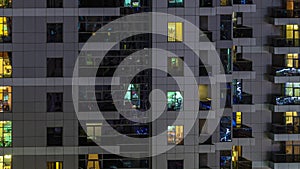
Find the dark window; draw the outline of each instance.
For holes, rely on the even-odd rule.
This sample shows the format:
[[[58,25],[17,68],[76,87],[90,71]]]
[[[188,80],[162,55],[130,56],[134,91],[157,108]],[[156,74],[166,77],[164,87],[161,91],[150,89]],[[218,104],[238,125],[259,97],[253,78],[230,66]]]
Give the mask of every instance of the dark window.
[[[213,4],[212,0],[200,0],[200,7],[212,7],[213,5]]]
[[[63,75],[63,59],[61,58],[47,58],[47,77],[62,77]]]
[[[91,8],[100,7],[120,7],[121,5],[121,1],[119,0],[81,0],[77,1],[79,2],[79,7],[87,7]]]
[[[63,138],[62,140],[63,132],[63,128],[61,127],[48,127],[47,130],[47,146],[62,146]]]
[[[168,57],[167,70],[168,68],[168,76],[184,76],[184,57]]]
[[[47,8],[62,8],[63,6],[63,0],[47,0]]]
[[[47,112],[62,112],[63,110],[63,93],[47,93]]]
[[[223,40],[231,40],[231,36],[232,22],[232,16],[230,15],[221,15],[220,28],[220,39]]]
[[[50,43],[56,43],[63,42],[63,24],[61,23],[48,23],[47,26],[47,42]]]
[[[168,169],[183,169],[184,168],[183,165],[184,165],[184,161],[182,160],[168,160]]]

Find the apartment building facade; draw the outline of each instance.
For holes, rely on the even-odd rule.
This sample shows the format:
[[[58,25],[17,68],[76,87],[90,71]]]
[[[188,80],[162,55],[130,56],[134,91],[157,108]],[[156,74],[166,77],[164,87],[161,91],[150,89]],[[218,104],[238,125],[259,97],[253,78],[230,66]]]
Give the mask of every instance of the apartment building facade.
[[[16,0],[0,0],[0,112],[4,112],[0,117],[0,168],[7,169],[35,168],[40,169],[95,169],[136,168],[189,169],[210,168],[214,169],[261,168],[300,168],[298,100],[299,94],[298,54],[299,50],[299,13],[300,3],[296,0],[109,0],[32,0],[28,1]],[[209,50],[200,49],[199,54],[206,56],[203,60],[196,59],[195,53],[182,43],[186,41],[187,24],[177,19],[169,20],[163,25],[168,36],[163,36],[146,33],[124,39],[115,45],[105,56],[104,60],[100,63],[98,50],[83,50],[87,41],[93,43],[93,37],[101,37],[100,42],[112,45],[118,32],[109,23],[125,16],[143,12],[158,12],[170,14],[183,18],[200,29],[199,41],[208,38],[218,53],[224,70],[225,81],[211,83],[215,70],[204,62],[210,60]],[[113,102],[110,81],[119,64],[130,55],[141,50],[145,50],[143,61],[133,62],[140,66],[150,66],[157,63],[151,57],[151,48],[157,48],[174,53],[161,60],[161,64],[169,73],[147,70],[138,73],[128,85],[124,83],[131,75],[120,79],[119,89],[125,91],[123,99]],[[180,109],[185,114],[192,113],[183,109],[188,93],[178,88],[170,74],[177,77],[184,77],[187,73],[184,63],[191,68],[198,82],[199,108],[196,122],[189,133],[184,133],[186,128],[183,124],[172,124]],[[141,113],[151,107],[149,95],[154,88],[164,92],[166,110],[155,123],[134,122],[127,119],[123,114],[147,121],[152,116]],[[147,157],[151,153],[152,142],[132,143],[121,137],[116,137],[106,129],[110,126],[123,135],[133,138],[147,138],[165,132],[166,144],[174,147],[168,151],[153,157]],[[90,72],[94,72],[101,83],[95,86],[83,85],[78,86],[78,104],[74,106],[72,79],[76,62],[78,67],[78,76],[86,78],[92,76]],[[220,119],[214,133],[204,142],[200,141],[200,135],[210,134],[204,122],[213,122]],[[144,18],[144,20],[120,23],[120,27],[132,24],[147,28],[151,27],[154,18]],[[115,155],[100,147],[104,145],[117,145],[121,154],[133,154],[137,158]],[[94,119],[99,108],[105,114],[106,122],[100,122]],[[225,103],[224,109],[215,106],[212,99],[215,95]],[[116,104],[123,105],[122,114],[116,109]],[[217,85],[222,86],[219,91],[212,91]],[[107,28],[101,32],[96,31],[101,28]],[[131,69],[137,69],[137,65],[132,65]],[[222,109],[222,116],[218,117]]]

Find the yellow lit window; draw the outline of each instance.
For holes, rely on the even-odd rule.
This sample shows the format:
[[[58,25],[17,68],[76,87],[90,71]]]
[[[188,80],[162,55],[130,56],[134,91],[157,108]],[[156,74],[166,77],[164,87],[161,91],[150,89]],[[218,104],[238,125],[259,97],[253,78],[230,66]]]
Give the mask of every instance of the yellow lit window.
[[[169,22],[168,25],[168,41],[171,42],[182,42],[183,40],[183,23],[181,22]]]
[[[300,97],[300,83],[286,83],[284,87],[286,97],[287,96],[291,96]]]
[[[8,31],[7,18],[5,17],[0,17],[0,35],[3,36],[8,36]]]
[[[285,124],[288,125],[293,125],[294,121],[293,123],[293,117],[297,117],[298,115],[298,113],[296,112],[285,112],[285,120],[286,118]]]
[[[47,162],[47,169],[63,169],[63,163],[61,162]]]
[[[11,59],[8,52],[0,52],[0,78],[9,77],[13,76],[12,75],[12,68]]]
[[[236,124],[238,125],[242,125],[242,112],[236,112]]]
[[[293,10],[294,8],[294,0],[287,0],[286,3],[286,9],[289,10]]]
[[[0,169],[11,169],[11,167],[12,155],[3,155],[5,156],[0,156]]]
[[[87,168],[85,169],[100,169],[100,164],[98,154],[89,154],[88,157],[88,161]]]
[[[299,39],[299,26],[297,25],[286,25],[286,38],[289,39]]]
[[[286,65],[287,67],[291,67],[298,68],[299,66],[299,58],[298,54],[287,54],[286,57]]]
[[[184,130],[183,126],[168,126],[168,144],[183,144],[183,136],[184,138],[183,133],[184,132],[183,128]]]

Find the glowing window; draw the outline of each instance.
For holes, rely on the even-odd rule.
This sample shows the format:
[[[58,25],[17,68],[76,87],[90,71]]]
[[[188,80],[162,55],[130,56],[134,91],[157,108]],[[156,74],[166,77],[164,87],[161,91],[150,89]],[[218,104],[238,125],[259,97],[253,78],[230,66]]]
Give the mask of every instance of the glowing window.
[[[11,42],[11,18],[9,17],[0,17],[0,42]]]
[[[98,154],[89,154],[88,157],[87,169],[100,169],[100,165],[99,158]]]
[[[124,105],[129,104],[127,103],[131,104],[128,106],[134,109],[139,109],[140,107],[140,85],[138,84],[130,84],[128,87],[127,91],[124,98]]]
[[[168,41],[171,42],[182,42],[183,40],[183,23],[181,22],[169,22],[168,25]]]
[[[140,0],[125,0],[124,3],[124,7],[140,7],[141,5]]]
[[[10,121],[0,121],[0,147],[11,147],[12,145],[12,122]]]
[[[285,83],[284,87],[285,95],[288,96],[294,96],[299,97],[300,95],[300,83]]]
[[[168,0],[168,7],[184,7],[184,0]]]
[[[47,169],[63,169],[63,163],[61,162],[47,162]]]
[[[287,67],[291,67],[298,68],[299,66],[299,58],[298,54],[287,54],[286,57],[286,65]]]
[[[98,140],[100,140],[101,134],[102,123],[88,123],[86,124],[87,128],[87,138],[95,141]]]
[[[12,157],[12,155],[3,155],[5,156],[0,156],[0,169],[11,169],[12,165],[11,167]]]
[[[181,144],[182,146],[183,142],[184,134],[183,136],[184,131],[184,127],[182,126],[168,126],[168,144]]]
[[[289,39],[299,39],[299,26],[297,25],[286,25],[286,38]]]
[[[181,109],[183,104],[183,97],[180,91],[169,91],[171,92],[167,92],[167,98],[168,102],[167,105],[168,111],[177,111]]]
[[[12,87],[8,86],[0,86],[0,112],[10,112],[12,108]]]
[[[0,0],[0,8],[11,8],[12,6],[12,0]]]
[[[170,75],[171,76],[183,76],[184,74],[184,66],[183,62],[184,58],[182,57],[168,57],[168,61],[167,66],[168,72]]]
[[[0,52],[0,78],[4,78],[11,77],[12,75],[12,70],[11,57],[11,53],[9,52]]]

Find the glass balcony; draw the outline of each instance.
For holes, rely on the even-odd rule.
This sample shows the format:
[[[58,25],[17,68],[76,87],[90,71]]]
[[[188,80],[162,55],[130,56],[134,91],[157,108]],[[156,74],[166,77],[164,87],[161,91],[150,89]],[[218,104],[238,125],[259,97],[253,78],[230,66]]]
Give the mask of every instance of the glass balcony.
[[[273,124],[272,123],[272,128],[271,132],[275,134],[299,134],[299,132],[300,126],[289,125]]]
[[[280,67],[272,67],[272,75],[279,76],[300,76],[300,68],[296,68]]]
[[[252,38],[253,36],[253,29],[251,27],[241,26],[239,27],[234,27],[233,30],[233,38]]]
[[[211,0],[200,0],[200,7],[213,7],[213,1]]]
[[[253,4],[253,1],[251,0],[233,0],[233,4]]]
[[[244,92],[240,95],[233,95],[233,104],[252,104],[252,95]]]
[[[300,47],[300,39],[289,39],[278,37],[273,37],[271,40],[271,45],[275,47]]]
[[[247,159],[242,157],[238,157],[238,161],[235,163],[233,163],[233,167],[231,168],[236,169],[252,169],[252,161],[251,161]]]
[[[212,99],[208,98],[204,100],[200,100],[199,105],[199,110],[211,110],[211,100]]]
[[[300,97],[288,96],[273,96],[273,104],[278,105],[300,105]]]
[[[300,9],[289,10],[285,9],[277,8],[273,8],[271,11],[271,16],[275,18],[299,18],[300,16]]]
[[[300,155],[288,154],[287,154],[281,153],[283,154],[277,153],[278,154],[273,153],[272,157],[272,161],[275,163],[299,163],[300,161]]]
[[[233,70],[236,71],[252,71],[252,61],[247,60],[243,59],[239,60],[236,60],[233,64]]]
[[[252,138],[252,128],[245,125],[239,125],[241,126],[233,127],[233,138]]]

